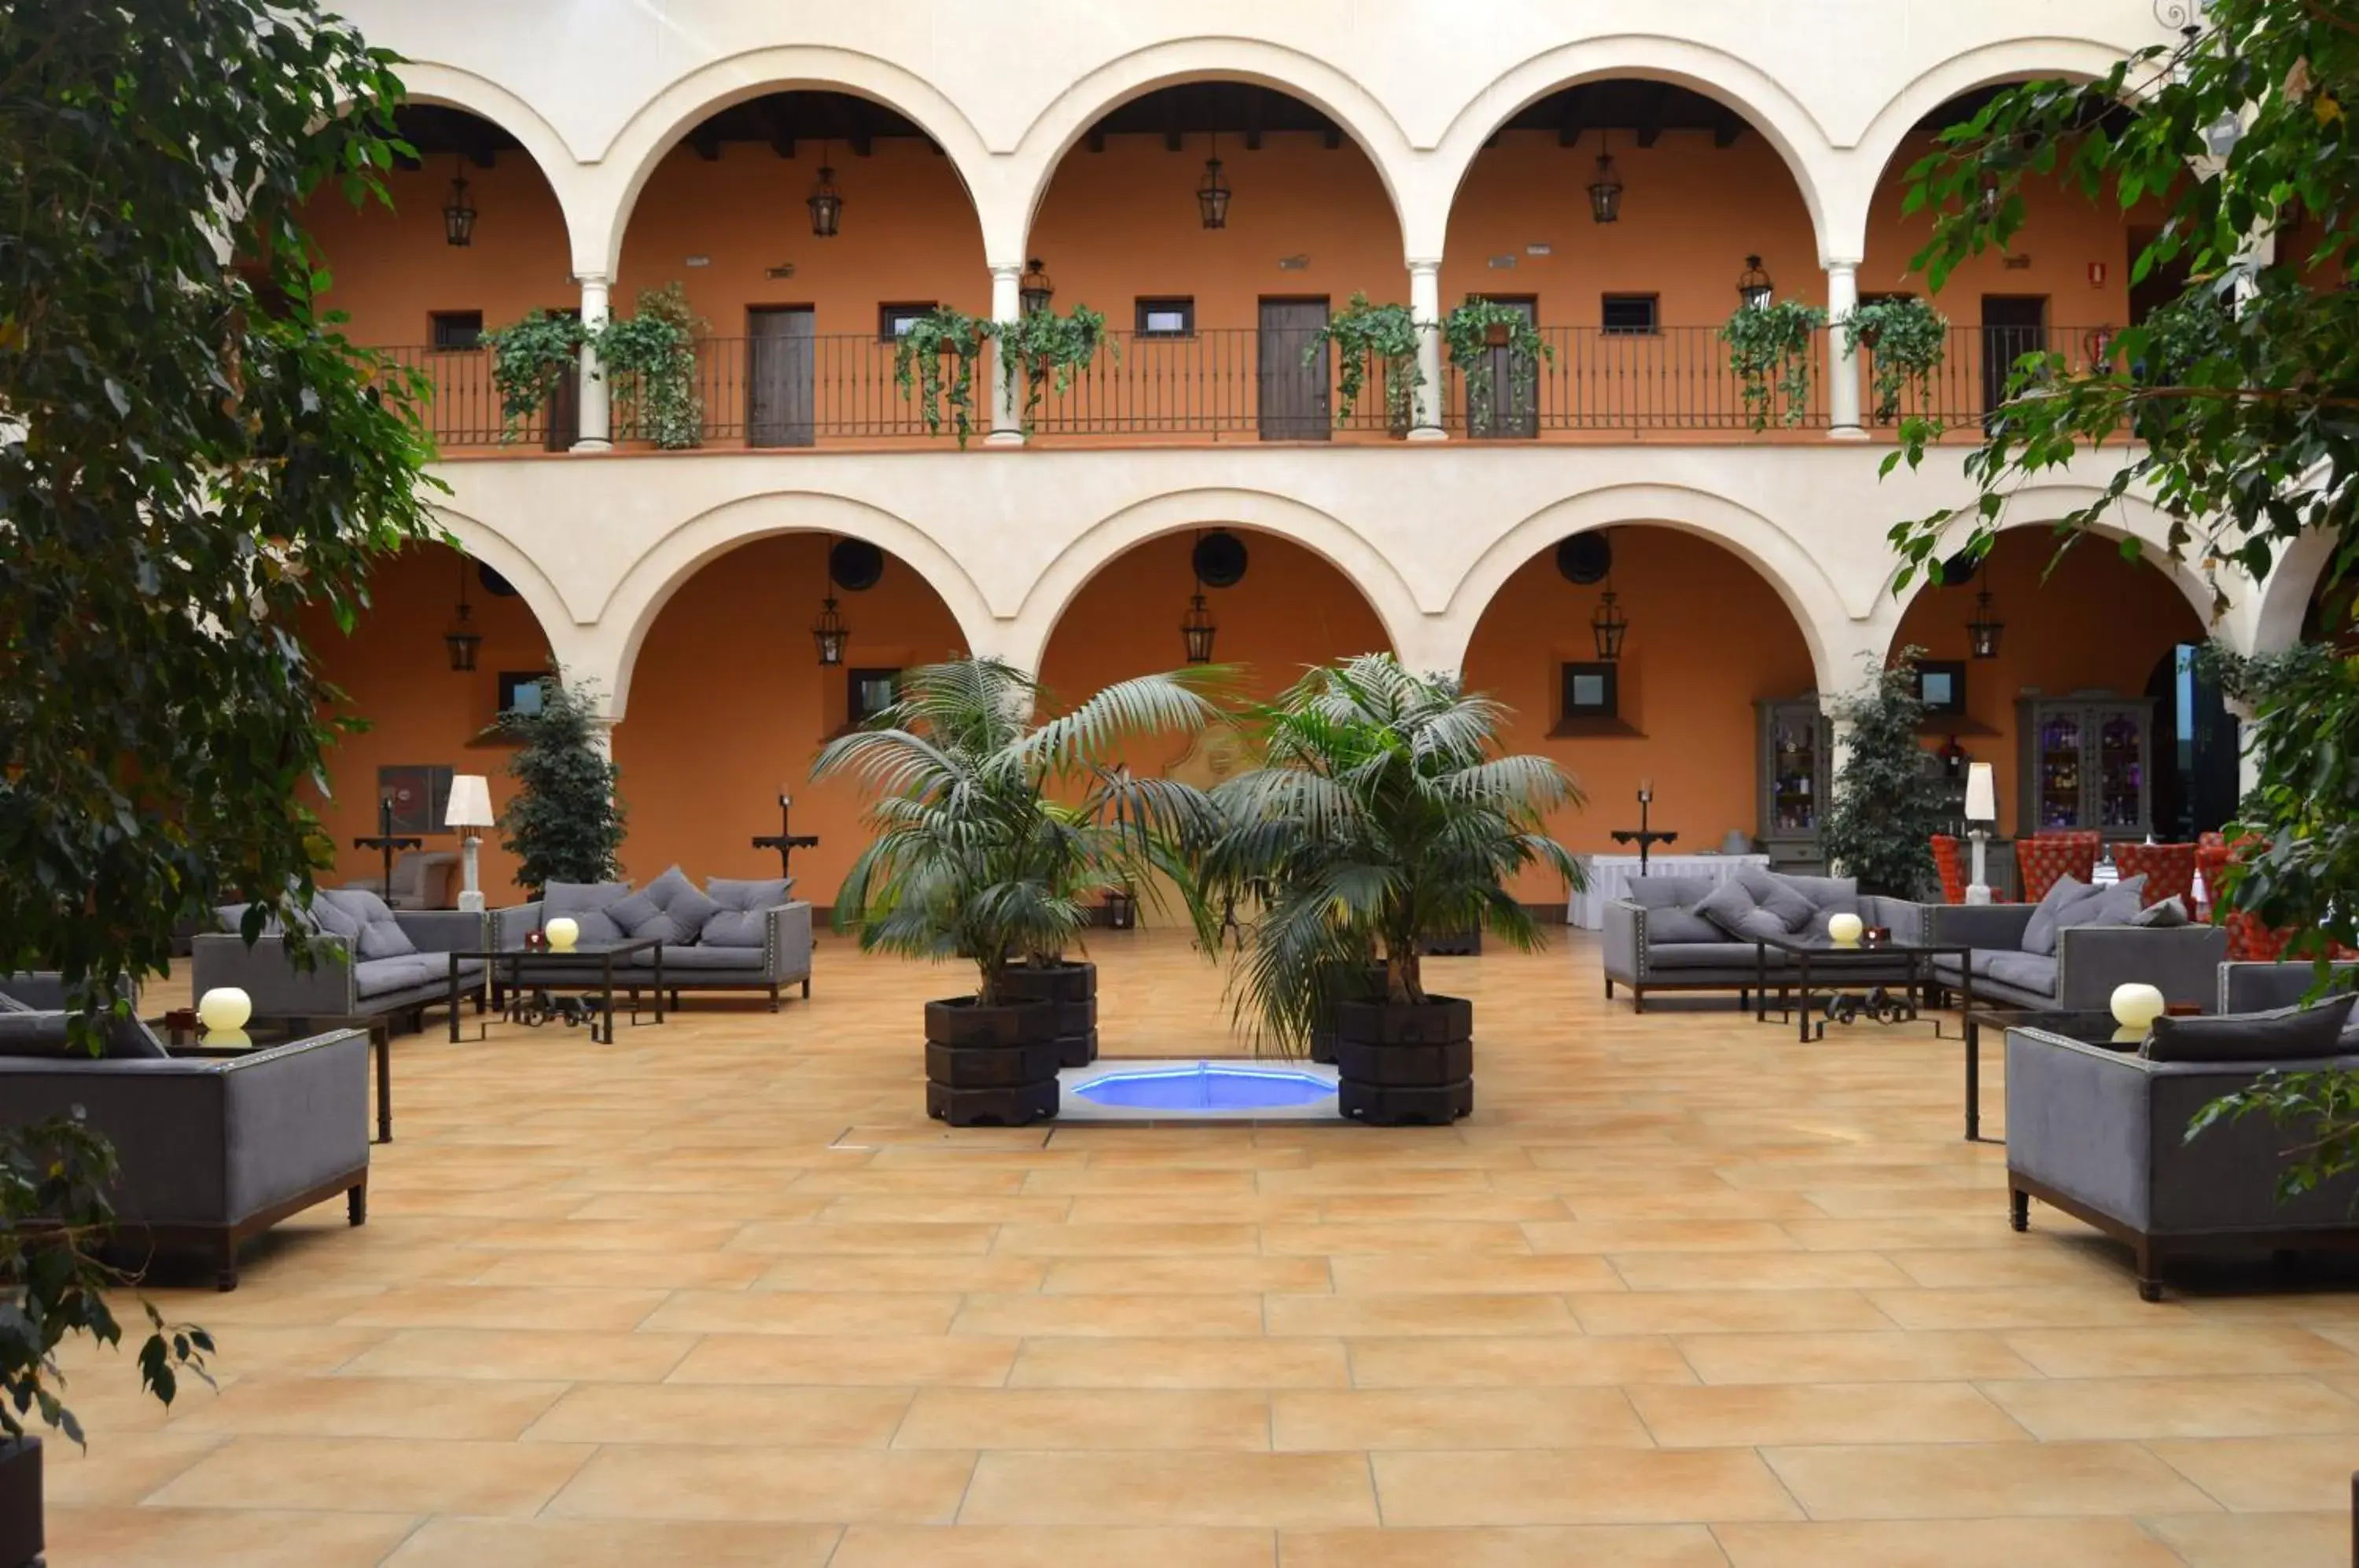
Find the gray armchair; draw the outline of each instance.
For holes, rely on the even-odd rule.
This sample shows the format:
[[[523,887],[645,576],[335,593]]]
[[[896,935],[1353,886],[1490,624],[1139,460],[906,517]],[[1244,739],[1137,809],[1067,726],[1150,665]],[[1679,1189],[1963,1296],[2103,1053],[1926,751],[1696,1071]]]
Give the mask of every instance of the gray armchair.
[[[2184,1137],[2190,1119],[2211,1100],[2248,1085],[2263,1072],[2359,1068],[2359,1056],[2212,1062],[2148,1060],[2131,1050],[2110,1050],[2033,1029],[2007,1030],[2006,1085],[2010,1222],[2017,1231],[2028,1227],[2028,1202],[2035,1197],[2131,1246],[2141,1299],[2159,1301],[2163,1253],[2240,1245],[2258,1249],[2289,1248],[2314,1242],[2348,1243],[2359,1231],[2352,1212],[2359,1174],[2346,1175],[2289,1203],[2277,1202],[2275,1182],[2286,1161],[2283,1134],[2264,1120],[2214,1126],[2190,1144]]]
[[[393,910],[390,917],[417,952],[379,958],[357,957],[350,939],[321,932],[310,936],[313,966],[300,969],[275,930],[248,947],[240,933],[202,933],[193,939],[191,954],[192,991],[198,996],[217,986],[234,985],[249,993],[256,1018],[276,1022],[386,1018],[406,1015],[418,1026],[427,1008],[448,1004],[450,953],[485,949],[493,929],[487,913],[451,910]],[[481,960],[461,960],[462,995],[484,1006],[486,966]],[[223,921],[234,925],[234,918],[225,909]]]
[[[1926,941],[1970,947],[1973,998],[2040,1010],[2104,1010],[2118,985],[2137,981],[2156,985],[2169,1000],[2211,1009],[2215,1006],[2217,968],[2225,956],[2226,932],[2206,924],[2167,927],[2076,925],[2060,929],[2053,955],[2023,952],[2024,935],[2037,907],[2029,904],[1952,905],[1915,905]],[[1962,983],[1956,959],[1940,957],[1933,964],[1937,976],[1952,987]]]
[[[368,1040],[364,1033],[347,1029],[227,1057],[147,1057],[0,1054],[0,1124],[21,1125],[80,1112],[117,1150],[120,1177],[113,1196],[126,1241],[144,1234],[159,1249],[194,1243],[212,1252],[219,1290],[234,1289],[241,1243],[295,1213],[343,1193],[353,1225],[365,1223],[369,1153]]]
[[[2319,980],[2314,964],[2305,961],[2276,962],[2232,961],[2219,964],[2217,1010],[2222,1013],[2245,1013],[2301,1005],[2308,997]],[[2340,963],[2330,965],[2329,990],[2359,990],[2359,964]]]

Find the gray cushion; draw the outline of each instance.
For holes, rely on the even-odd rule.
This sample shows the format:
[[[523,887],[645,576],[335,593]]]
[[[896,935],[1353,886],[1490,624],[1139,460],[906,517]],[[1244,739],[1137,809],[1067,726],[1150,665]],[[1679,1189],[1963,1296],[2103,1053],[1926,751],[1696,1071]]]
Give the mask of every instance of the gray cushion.
[[[0,1012],[0,1056],[52,1058],[86,1055],[80,1048],[69,1044],[69,1014],[64,1011]],[[169,1053],[146,1024],[136,1017],[114,1015],[103,1019],[100,1026],[106,1060],[154,1060],[167,1058]]]
[[[751,945],[716,945],[705,942],[681,947],[666,946],[663,952],[663,964],[668,981],[674,972],[726,972],[760,973],[765,957],[759,935]],[[625,962],[634,969],[652,969],[655,956],[651,951],[631,953]],[[746,916],[758,923],[761,916],[754,914]]]
[[[2350,1020],[2354,996],[2343,994],[2312,1007],[2295,1007],[2260,1013],[2157,1018],[2140,1054],[2158,1062],[2254,1062],[2293,1061],[2337,1056],[2344,1051],[2341,1033]]]
[[[1723,882],[1694,905],[1694,912],[1731,936],[1740,939],[1789,934],[1808,921],[1813,910],[1808,900],[1796,891],[1779,885],[1766,873],[1749,867]]]
[[[357,904],[344,901],[337,897],[342,889],[317,889],[304,913],[314,929],[321,932],[344,939],[347,943],[357,943],[363,921]]]
[[[356,996],[365,999],[405,990],[440,979],[447,980],[449,960],[433,955],[410,953],[360,960],[353,964],[353,985]]]
[[[752,879],[707,878],[705,892],[725,909],[743,911],[761,910],[786,903],[795,879],[791,877]]]
[[[1648,950],[1647,964],[1648,970],[1675,970],[1713,968],[1730,968],[1751,972],[1756,963],[1756,946],[1750,942],[1730,942],[1724,935],[1713,942],[1678,943]],[[1787,962],[1784,955],[1773,949],[1767,958],[1771,974],[1779,973]]]
[[[2093,901],[2102,896],[2102,889],[2068,876],[2060,877],[2043,897],[2030,917],[2020,944],[2023,952],[2050,956],[2056,952],[2057,933],[2063,917],[2083,901]]]
[[[645,891],[668,918],[676,934],[664,938],[669,942],[688,942],[695,941],[706,922],[726,907],[697,887],[676,865],[650,883]]]
[[[1703,878],[1644,877],[1629,880],[1625,897],[1648,910],[1647,927],[1649,946],[1701,942],[1723,943],[1727,937],[1722,930],[1694,911],[1693,906],[1714,888],[1714,882]]]
[[[584,912],[603,911],[630,894],[633,886],[627,880],[582,884],[552,880],[546,885],[542,897],[544,919],[562,915],[579,919]]]
[[[31,1013],[37,1010],[28,1003],[24,1002],[4,992],[0,992],[0,1013]]]
[[[2180,898],[2173,896],[2144,908],[2128,923],[2136,927],[2166,928],[2180,927],[2191,923],[2191,918],[2186,906]]]
[[[636,935],[638,926],[661,917],[663,912],[659,904],[644,889],[627,895],[606,906],[603,911],[623,930]]]
[[[2126,927],[2135,924],[2144,909],[2145,873],[2098,887],[2096,897],[2072,902],[2058,914],[2057,931],[2077,926]]]
[[[1987,953],[1978,951],[1973,954],[1975,973],[2001,984],[2049,997],[2056,996],[2058,980],[2058,962],[2052,957],[2034,953],[1996,951]]]
[[[351,916],[357,923],[357,935],[353,947],[357,957],[364,959],[381,959],[414,954],[418,950],[408,935],[400,928],[391,910],[379,895],[369,889],[349,887],[321,891],[318,901]]]
[[[726,909],[711,917],[699,934],[698,947],[709,949],[762,949],[766,943],[766,919],[765,910],[756,909],[742,910]]]
[[[1849,877],[1801,876],[1767,871],[1761,874],[1808,899],[1816,909],[1832,910],[1840,908],[1857,913],[1857,879]]]

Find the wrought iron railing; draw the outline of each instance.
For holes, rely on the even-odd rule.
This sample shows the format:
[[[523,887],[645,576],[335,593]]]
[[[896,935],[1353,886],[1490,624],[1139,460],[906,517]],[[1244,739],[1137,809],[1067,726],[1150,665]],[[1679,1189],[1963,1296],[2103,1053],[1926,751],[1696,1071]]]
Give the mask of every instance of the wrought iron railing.
[[[1380,439],[1406,434],[1405,399],[1387,398],[1383,365],[1369,366],[1355,408],[1341,420],[1343,367],[1310,332],[1216,327],[1182,334],[1113,333],[1093,362],[1060,390],[1048,385],[1031,410],[1031,439],[1047,443],[1248,440],[1280,441]],[[1670,432],[1749,440],[1756,417],[1715,326],[1627,332],[1584,327],[1541,328],[1549,353],[1519,365],[1506,348],[1496,352],[1485,388],[1458,366],[1444,365],[1441,423],[1456,438],[1589,441]],[[707,445],[766,447],[951,441],[956,419],[944,388],[938,426],[929,426],[917,394],[896,384],[896,344],[871,334],[699,339],[696,386]],[[1952,326],[1941,364],[1887,408],[1877,406],[1869,349],[1855,364],[1863,420],[1873,432],[1912,416],[1932,417],[1968,437],[2000,397],[2010,370],[2025,353],[2053,348],[2077,365],[2100,358],[2109,329]],[[384,350],[427,373],[432,390],[429,427],[445,450],[568,445],[576,418],[570,396],[506,428],[486,351]],[[1794,408],[1776,397],[1766,408],[1767,431],[1823,432],[1830,423],[1829,369],[1836,365],[1836,332],[1821,332],[1806,349],[1808,393]],[[976,439],[991,428],[994,373],[988,354],[974,363],[967,415]],[[633,442],[626,399],[616,400],[614,440]]]

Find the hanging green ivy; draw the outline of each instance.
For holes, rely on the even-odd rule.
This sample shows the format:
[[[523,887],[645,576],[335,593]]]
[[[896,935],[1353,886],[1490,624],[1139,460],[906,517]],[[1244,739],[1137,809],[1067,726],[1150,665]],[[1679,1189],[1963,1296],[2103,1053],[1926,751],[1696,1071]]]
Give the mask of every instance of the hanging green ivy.
[[[1379,376],[1386,398],[1388,424],[1405,430],[1410,421],[1415,391],[1424,381],[1418,363],[1419,332],[1408,307],[1398,304],[1373,304],[1364,293],[1354,293],[1343,310],[1331,317],[1304,353],[1305,365],[1315,365],[1322,350],[1332,347],[1335,354],[1337,376],[1337,425],[1348,422],[1364,392],[1372,366]]]
[[[1903,396],[1913,388],[1921,401],[1930,394],[1931,375],[1942,364],[1946,350],[1950,321],[1924,300],[1911,297],[1875,301],[1857,306],[1843,321],[1845,354],[1854,356],[1863,346],[1870,352],[1873,418],[1881,424],[1896,419]]]
[[[1553,360],[1553,349],[1541,335],[1526,307],[1471,296],[1444,315],[1440,327],[1451,365],[1463,376],[1467,387],[1470,429],[1487,429],[1495,401],[1494,370],[1495,351],[1506,349],[1516,401],[1528,404],[1536,387],[1539,360]]]
[[[1826,313],[1822,308],[1793,300],[1780,300],[1763,306],[1741,305],[1719,332],[1720,338],[1729,345],[1731,368],[1742,382],[1744,398],[1754,430],[1765,430],[1773,416],[1788,427],[1800,423],[1807,412],[1810,388],[1810,347],[1814,334],[1826,325]]]
[[[501,400],[504,441],[515,440],[519,423],[538,414],[563,384],[579,375],[582,350],[589,339],[579,318],[536,310],[508,327],[482,332],[481,343],[492,354],[492,377]]]
[[[940,431],[946,406],[961,449],[965,447],[974,429],[974,366],[984,344],[998,334],[997,323],[940,306],[912,322],[898,339],[896,349],[895,383],[905,397],[914,397],[929,434]]]
[[[1048,308],[1025,312],[1016,321],[995,323],[993,332],[1001,346],[1000,373],[1011,392],[1020,383],[1024,392],[1021,411],[1022,429],[1028,435],[1032,430],[1035,411],[1046,387],[1052,383],[1057,393],[1065,393],[1075,375],[1089,368],[1101,346],[1118,363],[1119,346],[1106,335],[1104,315],[1077,302],[1069,315],[1060,315]]]
[[[661,448],[677,450],[700,446],[702,439],[702,408],[696,384],[695,337],[704,323],[694,316],[677,280],[660,289],[641,291],[632,318],[610,320],[595,335],[593,344],[604,375],[614,389],[615,430],[629,430]]]

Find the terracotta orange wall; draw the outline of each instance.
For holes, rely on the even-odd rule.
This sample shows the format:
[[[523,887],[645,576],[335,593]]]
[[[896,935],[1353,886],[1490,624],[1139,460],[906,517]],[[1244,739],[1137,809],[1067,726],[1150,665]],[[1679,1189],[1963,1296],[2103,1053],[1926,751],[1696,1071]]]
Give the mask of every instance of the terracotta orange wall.
[[[1464,668],[1467,686],[1494,696],[1515,710],[1506,746],[1551,757],[1574,776],[1589,804],[1559,813],[1550,824],[1554,836],[1574,851],[1614,851],[1610,831],[1637,826],[1636,789],[1642,778],[1654,780],[1654,825],[1680,833],[1680,851],[1715,849],[1731,828],[1756,831],[1754,700],[1793,697],[1815,685],[1804,637],[1774,589],[1743,560],[1706,540],[1663,526],[1627,525],[1613,528],[1614,592],[1630,625],[1619,670],[1619,711],[1640,735],[1549,737],[1558,719],[1560,663],[1595,659],[1590,622],[1602,589],[1573,585],[1558,572],[1552,549],[1527,561],[1509,578],[1476,627]],[[1527,873],[1514,891],[1527,901],[1548,902],[1564,896],[1555,877]]]
[[[504,808],[514,789],[506,773],[511,748],[469,744],[495,720],[499,671],[549,669],[548,640],[521,597],[494,597],[471,578],[468,597],[484,639],[473,673],[451,672],[443,638],[456,606],[459,569],[453,553],[438,546],[419,546],[377,566],[371,580],[374,602],[347,637],[323,611],[306,616],[301,632],[330,681],[346,692],[342,712],[369,721],[368,731],[344,738],[329,755],[330,800],[311,801],[337,845],[333,882],[378,874],[382,866],[376,853],[352,848],[351,839],[377,831],[376,768],[388,765],[438,765],[488,776],[495,811]],[[495,829],[482,844],[481,877],[493,903],[513,901],[514,860],[500,849]],[[456,851],[456,833],[429,834],[428,851]]]
[[[1903,615],[1895,647],[1920,646],[1927,659],[1967,660],[1967,718],[1986,732],[1959,734],[1959,743],[1972,759],[1995,764],[2002,836],[2016,832],[2020,785],[2016,702],[2030,687],[2053,697],[2095,689],[2124,695],[2143,695],[2155,665],[2173,645],[2204,639],[2202,620],[2176,586],[2156,566],[2125,560],[2110,540],[2089,537],[2057,561],[2055,539],[2046,529],[2029,528],[2002,533],[1973,583],[1922,590]],[[1983,586],[1993,593],[1993,611],[2005,626],[1997,659],[1970,660],[1965,626]],[[1935,735],[1926,744],[1939,748],[1947,737]]]
[[[905,667],[964,653],[963,637],[940,598],[908,565],[888,556],[881,581],[871,591],[837,595],[851,632],[844,669],[821,669],[809,630],[825,590],[827,539],[801,532],[756,540],[712,561],[686,583],[659,614],[641,649],[625,718],[613,734],[630,822],[625,854],[626,874],[643,883],[677,862],[693,877],[776,876],[776,853],[752,849],[750,837],[777,832],[777,793],[783,783],[794,798],[793,830],[821,835],[821,846],[794,855],[799,895],[832,905],[842,877],[866,838],[858,822],[863,801],[848,780],[811,785],[809,768],[821,745],[845,725],[849,668]]]
[[[1640,148],[1627,131],[1612,133],[1611,152],[1625,187],[1619,221],[1607,226],[1593,222],[1587,191],[1601,142],[1592,130],[1571,149],[1560,147],[1553,131],[1508,131],[1477,156],[1453,202],[1441,278],[1445,309],[1471,294],[1536,295],[1541,324],[1596,327],[1604,293],[1656,293],[1663,326],[1718,326],[1739,303],[1735,287],[1747,254],[1760,254],[1780,297],[1824,302],[1824,278],[1809,214],[1794,180],[1776,149],[1750,131],[1727,148],[1715,148],[1706,131],[1666,131],[1653,148]],[[1546,256],[1528,254],[1534,243],[1551,247]],[[1490,266],[1501,256],[1514,256],[1511,268]]]

